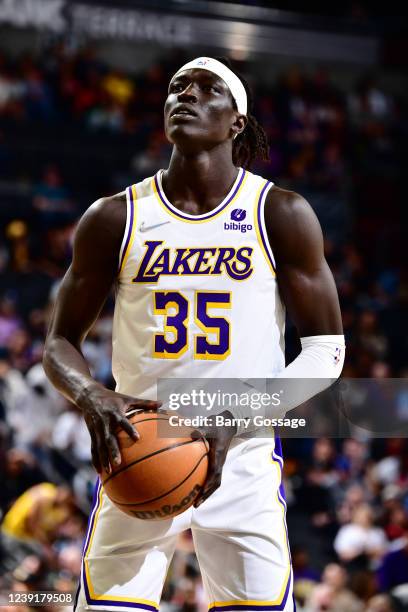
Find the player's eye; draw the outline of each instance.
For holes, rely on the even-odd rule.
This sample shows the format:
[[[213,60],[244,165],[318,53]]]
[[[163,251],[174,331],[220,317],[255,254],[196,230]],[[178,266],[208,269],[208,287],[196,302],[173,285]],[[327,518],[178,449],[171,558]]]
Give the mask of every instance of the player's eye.
[[[183,85],[180,83],[172,83],[169,88],[169,91],[172,92],[178,92],[183,90]]]
[[[211,84],[204,84],[202,87],[203,90],[207,92],[209,92],[213,91],[217,93],[219,93],[219,89],[215,86]]]

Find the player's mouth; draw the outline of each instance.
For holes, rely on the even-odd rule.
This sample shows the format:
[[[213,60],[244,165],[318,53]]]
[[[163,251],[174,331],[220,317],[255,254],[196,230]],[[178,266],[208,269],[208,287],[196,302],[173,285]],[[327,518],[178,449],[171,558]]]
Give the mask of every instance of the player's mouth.
[[[186,117],[197,117],[197,113],[196,113],[189,107],[185,105],[177,105],[173,110],[170,115],[171,118],[181,117],[185,118]]]

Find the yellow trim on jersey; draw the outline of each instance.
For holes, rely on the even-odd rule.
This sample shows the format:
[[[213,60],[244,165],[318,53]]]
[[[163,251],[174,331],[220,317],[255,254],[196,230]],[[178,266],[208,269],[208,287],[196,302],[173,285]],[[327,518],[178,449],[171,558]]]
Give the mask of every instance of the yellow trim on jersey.
[[[257,236],[259,244],[271,271],[273,276],[276,277],[276,273],[273,267],[268,254],[266,250],[262,239],[258,221],[258,209],[261,203],[260,199],[261,193],[264,188],[268,182],[266,179],[262,184],[258,191],[255,199],[254,212],[254,223]]]
[[[244,175],[241,183],[235,195],[225,207],[222,207],[220,211],[206,219],[190,219],[184,216],[182,211],[180,211],[180,215],[178,215],[171,210],[170,207],[166,206],[162,201],[156,187],[155,178],[152,178],[152,188],[156,198],[162,208],[169,214],[174,218],[180,221],[197,224],[207,222],[217,218],[221,214],[226,211],[230,209],[231,205],[239,196],[242,192],[243,187],[246,182],[249,172],[244,170]],[[236,180],[238,180],[239,174]]]
[[[101,485],[98,498],[98,508],[95,517],[94,523],[84,557],[85,576],[89,592],[92,599],[123,602],[138,603],[148,605],[154,607],[159,611],[159,604],[150,600],[138,599],[125,596],[116,596],[109,594],[96,594],[91,583],[88,558],[87,558],[92,545],[98,519],[102,504],[103,487]]]
[[[256,606],[275,606],[281,603],[277,600],[272,601],[252,600],[229,600],[231,601],[219,602],[214,602],[208,605],[209,610],[214,607],[219,607],[236,605],[238,606],[240,605],[245,606],[249,605]]]
[[[123,257],[120,269],[119,274],[124,270],[127,260],[133,244],[135,234],[136,226],[136,202],[137,200],[136,185],[131,185],[132,196],[130,199],[130,206],[132,207],[133,215],[133,220],[132,227],[127,230],[130,232],[130,238],[127,246],[126,251]]]

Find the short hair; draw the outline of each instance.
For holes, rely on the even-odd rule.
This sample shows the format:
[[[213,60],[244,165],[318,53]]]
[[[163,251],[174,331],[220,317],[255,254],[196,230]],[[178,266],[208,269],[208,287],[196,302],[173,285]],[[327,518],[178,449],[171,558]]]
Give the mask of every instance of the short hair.
[[[217,57],[216,59],[228,67],[241,81],[246,91],[248,104],[247,124],[243,132],[237,135],[233,141],[233,146],[232,153],[234,165],[242,167],[246,169],[250,169],[254,161],[258,159],[265,161],[269,161],[269,148],[267,136],[265,130],[258,122],[252,113],[253,107],[253,98],[251,90],[247,82],[233,67],[229,59],[225,57]],[[234,109],[237,110],[237,106],[235,101],[231,94]]]

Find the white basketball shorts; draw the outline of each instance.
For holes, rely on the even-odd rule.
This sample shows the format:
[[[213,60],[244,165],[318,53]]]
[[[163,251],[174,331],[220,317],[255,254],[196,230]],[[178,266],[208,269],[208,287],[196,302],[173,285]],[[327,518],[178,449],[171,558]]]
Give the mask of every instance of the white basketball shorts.
[[[292,592],[293,580],[285,516],[286,508],[282,483],[282,461],[279,440],[255,438],[248,440],[238,440],[228,452],[220,488],[197,509],[191,508],[171,519],[152,521],[132,518],[112,505],[99,482],[96,488],[94,506],[90,516],[87,535],[84,544],[81,579],[76,604],[76,612],[91,610],[133,611],[137,609],[153,612],[158,611],[163,585],[175,548],[178,534],[185,529],[191,529],[204,586],[211,612],[225,612],[235,610],[278,611],[291,612],[295,610]]]

